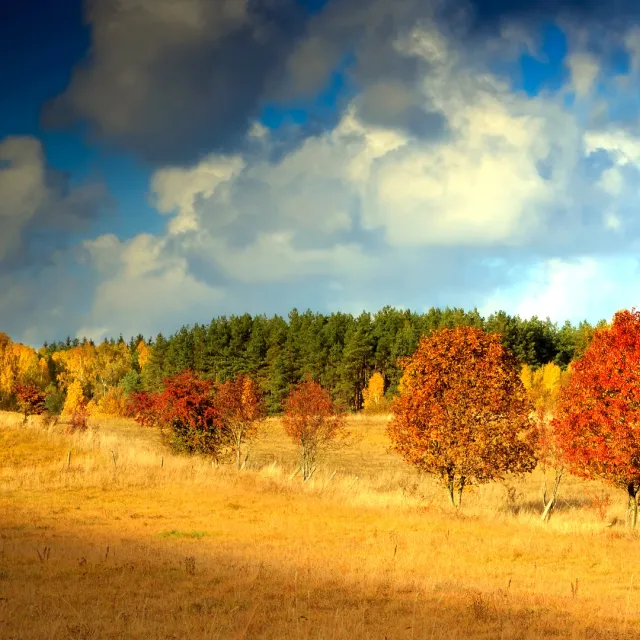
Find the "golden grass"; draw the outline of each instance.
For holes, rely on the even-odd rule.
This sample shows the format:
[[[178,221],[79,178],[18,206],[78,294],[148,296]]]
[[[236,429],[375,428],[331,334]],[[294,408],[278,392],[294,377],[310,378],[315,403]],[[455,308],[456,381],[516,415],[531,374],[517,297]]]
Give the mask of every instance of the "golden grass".
[[[639,593],[634,573],[639,557],[637,535],[619,526],[609,527],[585,501],[585,483],[571,478],[561,486],[561,503],[549,526],[540,524],[540,475],[483,487],[466,496],[461,514],[448,507],[444,490],[428,478],[421,478],[388,452],[384,419],[353,419],[350,426],[363,437],[349,450],[330,453],[307,484],[294,477],[297,453],[286,441],[278,420],[270,420],[245,472],[213,466],[206,460],[173,457],[164,452],[155,434],[126,421],[101,421],[97,431],[70,436],[32,421],[27,427],[5,414],[0,434],[0,638],[302,638],[521,639],[553,637],[591,639],[640,637]],[[614,501],[605,519],[622,516],[624,496],[611,491]],[[72,450],[70,470],[66,470],[67,451]]]

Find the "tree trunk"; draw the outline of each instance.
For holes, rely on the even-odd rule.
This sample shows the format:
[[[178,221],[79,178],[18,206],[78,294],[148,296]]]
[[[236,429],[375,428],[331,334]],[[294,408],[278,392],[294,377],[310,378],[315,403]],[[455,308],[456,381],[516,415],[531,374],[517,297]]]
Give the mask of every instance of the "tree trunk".
[[[236,454],[236,461],[237,469],[240,470],[242,466],[242,432],[238,432],[235,436]]]
[[[640,479],[635,479],[627,485],[628,495],[627,526],[634,529],[636,528],[638,509],[638,502],[640,487]]]
[[[460,482],[458,492],[458,508],[460,508],[462,503],[462,498],[463,490],[465,485],[466,479],[463,475],[460,479]]]
[[[555,476],[552,490],[550,498],[547,501],[547,488],[546,477],[545,477],[543,493],[543,512],[541,518],[542,522],[547,522],[550,520],[551,514],[556,504],[558,488],[561,481],[564,469],[555,469]]]
[[[447,487],[451,503],[455,508],[454,487],[454,477],[450,475],[448,478]]]
[[[455,474],[448,474],[447,479],[447,484],[446,484],[451,503],[456,509],[459,509],[461,505],[463,489],[464,489],[466,478],[463,476],[461,477],[459,482],[457,494],[458,494],[458,499],[457,504],[455,497],[456,493],[455,488]]]
[[[303,481],[308,480],[311,476],[313,472],[314,468],[315,457],[313,451],[303,445],[302,451],[301,462],[301,468],[303,476]]]

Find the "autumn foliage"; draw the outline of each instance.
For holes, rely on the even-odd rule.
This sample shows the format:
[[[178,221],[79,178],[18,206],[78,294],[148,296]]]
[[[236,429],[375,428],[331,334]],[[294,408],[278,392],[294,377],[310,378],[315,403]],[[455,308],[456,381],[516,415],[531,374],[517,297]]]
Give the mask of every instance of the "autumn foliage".
[[[45,400],[46,396],[36,384],[17,384],[14,389],[19,410],[24,416],[25,423],[30,415],[40,415],[46,411]]]
[[[140,424],[160,427],[166,435],[169,443],[174,451],[187,454],[202,453],[212,455],[217,458],[227,445],[222,430],[222,422],[215,401],[215,386],[213,382],[201,378],[189,370],[164,380],[164,388],[161,392],[151,393],[137,393],[132,396],[132,411]]]
[[[597,478],[628,490],[631,524],[635,525],[640,481],[640,311],[618,311],[611,326],[597,331],[583,357],[574,363],[571,379],[561,394],[553,426],[567,463],[574,474],[586,478]]]
[[[363,411],[368,414],[373,414],[386,413],[389,409],[389,404],[386,399],[384,393],[384,378],[380,372],[374,372],[370,378],[367,386],[363,391]]]
[[[239,470],[245,464],[248,457],[248,446],[258,433],[259,424],[266,417],[266,409],[261,394],[255,383],[248,376],[240,375],[217,386],[215,403],[220,415],[223,434],[235,451],[236,464]]]
[[[297,385],[288,396],[285,402],[285,412],[282,419],[285,432],[300,449],[301,460],[300,465],[304,481],[310,478],[314,471],[319,456],[325,451],[338,443],[346,437],[344,414],[335,407],[332,399],[327,390],[307,376],[305,380]]]
[[[561,392],[568,384],[572,372],[571,365],[564,371],[554,363],[548,363],[535,370],[525,364],[521,371],[521,378],[535,411],[534,416],[536,428],[536,454],[542,471],[543,479],[542,499],[543,507],[542,520],[548,521],[556,503],[558,491],[565,469],[564,455],[553,426],[552,421],[555,415]],[[549,483],[549,474],[553,478]]]
[[[393,403],[393,418],[387,429],[394,449],[406,460],[423,472],[438,476],[447,487],[452,503],[459,505],[465,486],[502,478],[507,473],[522,473],[532,471],[536,463],[533,447],[528,440],[532,431],[531,406],[520,378],[520,368],[514,356],[504,348],[499,335],[486,333],[479,329],[468,327],[444,329],[422,338],[414,355],[404,361],[404,370],[400,394]]]

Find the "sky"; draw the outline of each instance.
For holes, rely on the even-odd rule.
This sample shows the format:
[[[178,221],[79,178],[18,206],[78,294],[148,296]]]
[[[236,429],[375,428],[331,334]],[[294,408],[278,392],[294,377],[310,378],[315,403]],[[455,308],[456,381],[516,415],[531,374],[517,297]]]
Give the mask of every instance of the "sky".
[[[3,4],[0,33],[0,331],[34,346],[70,335],[100,340],[106,336],[171,333],[185,324],[206,323],[214,317],[241,313],[286,315],[292,308],[359,313],[389,305],[419,311],[446,306],[549,318],[555,322],[608,319],[619,309],[638,306],[640,289],[640,5],[630,0],[329,0],[16,0]]]

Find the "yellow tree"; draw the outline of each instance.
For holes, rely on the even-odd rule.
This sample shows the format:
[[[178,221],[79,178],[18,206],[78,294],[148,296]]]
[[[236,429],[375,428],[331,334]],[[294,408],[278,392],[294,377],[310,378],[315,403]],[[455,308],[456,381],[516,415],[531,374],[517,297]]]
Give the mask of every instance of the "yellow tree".
[[[83,388],[80,380],[75,380],[68,385],[66,397],[62,412],[63,415],[68,416],[72,415],[86,404]]]
[[[558,490],[564,471],[564,460],[552,429],[551,422],[555,414],[561,390],[565,387],[571,374],[571,366],[564,371],[554,363],[548,363],[534,371],[527,365],[523,365],[521,372],[521,379],[526,389],[535,411],[535,419],[537,427],[537,454],[543,474],[543,508],[542,519],[547,522],[556,503]],[[548,472],[553,472],[553,481],[549,484]]]
[[[136,349],[138,356],[138,364],[141,371],[143,370],[146,365],[149,361],[151,356],[151,349],[142,339],[137,345]]]
[[[6,334],[0,333],[0,402],[5,406],[11,406],[17,385],[35,385],[41,389],[45,387],[48,380],[48,368],[46,364],[34,349],[26,345],[12,342]]]
[[[71,384],[75,382],[79,382],[83,389],[91,390],[95,387],[96,379],[95,380],[96,368],[95,364],[96,356],[96,347],[88,343],[73,348],[55,352],[52,357],[58,370],[58,382],[63,389],[68,389]]]
[[[367,387],[363,392],[363,408],[365,413],[380,413],[388,410],[388,404],[384,396],[384,379],[381,373],[375,372],[370,378]]]
[[[14,387],[16,383],[16,370],[15,355],[12,348],[13,344],[6,334],[0,332],[0,400],[2,404],[6,404],[10,398]]]
[[[78,383],[87,399],[91,399],[89,406],[90,411],[103,413],[109,407],[118,407],[119,413],[122,400],[118,393],[114,391],[121,380],[131,369],[131,355],[128,347],[125,343],[111,344],[106,341],[97,347],[89,343],[54,353],[53,359],[59,372],[58,381],[61,388],[68,391],[72,384]],[[99,408],[100,401],[108,396],[109,400],[104,405],[104,410]]]
[[[35,384],[42,385],[46,384],[47,380],[42,378],[44,373],[40,363],[41,359],[35,350],[25,345],[13,343],[12,348],[14,354],[16,382],[23,384]]]
[[[113,345],[105,342],[95,348],[95,358],[93,364],[95,368],[93,375],[96,382],[96,387],[93,394],[101,398],[107,395],[109,390],[115,388],[120,381],[131,369],[131,358],[129,349],[125,343]]]

